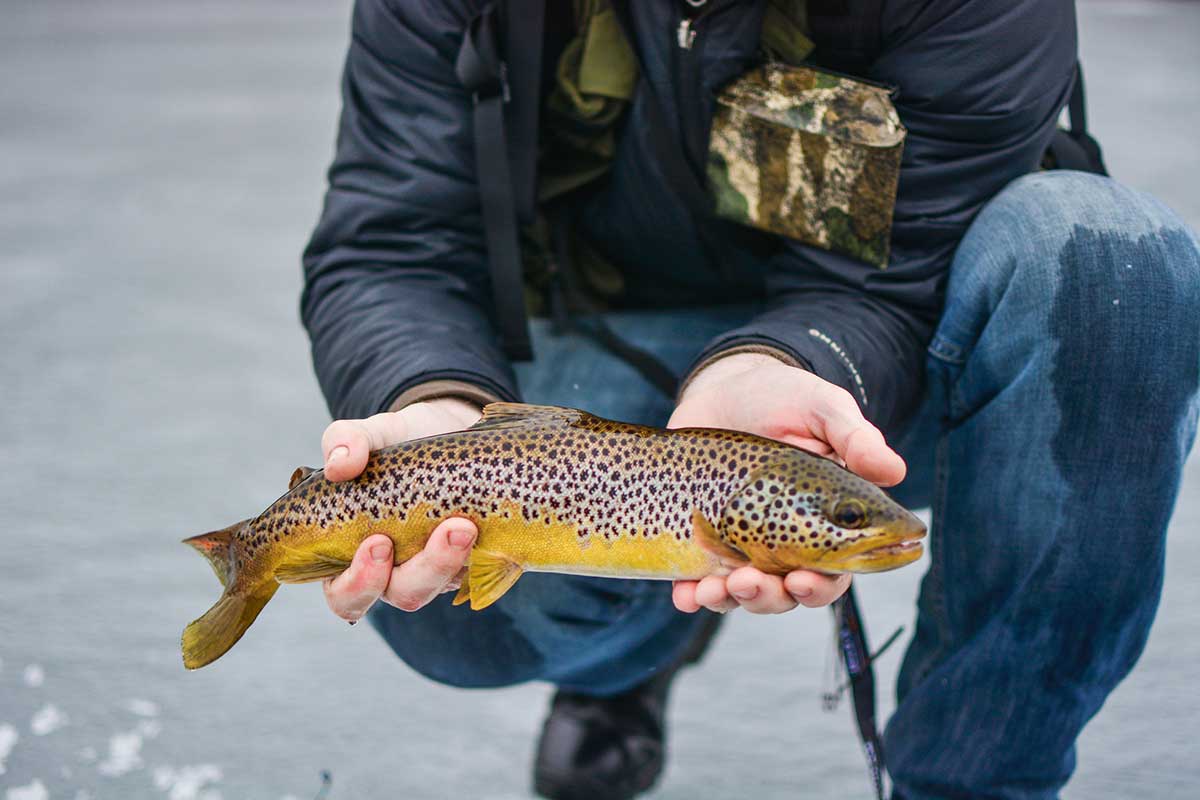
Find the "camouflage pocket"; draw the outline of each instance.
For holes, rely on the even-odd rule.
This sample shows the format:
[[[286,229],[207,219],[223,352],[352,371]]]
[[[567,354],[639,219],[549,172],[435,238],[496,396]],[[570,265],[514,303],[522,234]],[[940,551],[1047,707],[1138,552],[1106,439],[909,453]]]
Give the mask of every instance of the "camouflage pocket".
[[[770,63],[745,74],[723,90],[717,98],[707,163],[708,184],[718,216],[846,255],[886,268],[905,131],[886,88],[809,68]]]

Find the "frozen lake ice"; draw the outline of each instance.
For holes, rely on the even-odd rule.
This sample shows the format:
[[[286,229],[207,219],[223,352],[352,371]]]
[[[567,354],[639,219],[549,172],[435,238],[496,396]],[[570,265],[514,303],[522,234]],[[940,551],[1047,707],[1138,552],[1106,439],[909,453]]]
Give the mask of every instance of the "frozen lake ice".
[[[236,651],[209,669],[187,674],[179,664],[178,631],[217,597],[209,569],[178,539],[247,516],[281,492],[294,465],[319,460],[318,437],[327,420],[297,317],[298,257],[318,210],[333,138],[348,11],[346,2],[21,2],[6,4],[0,46],[0,385],[3,533],[0,554],[0,800],[138,798],[307,800],[319,792],[322,769],[332,773],[330,800],[387,796],[525,799],[533,740],[549,694],[544,685],[474,693],[435,686],[397,663],[367,625],[350,628],[329,615],[316,586],[284,589]],[[866,797],[866,776],[849,713],[818,709],[830,635],[825,611],[770,618],[734,614],[704,666],[681,677],[672,711],[672,761],[655,799]],[[1079,10],[1092,120],[1114,174],[1155,194],[1199,224],[1200,6],[1167,2],[1085,2]],[[1200,665],[1200,463],[1193,457],[1170,535],[1166,592],[1146,655],[1085,732],[1068,798],[1193,798],[1200,783],[1200,700],[1193,679]],[[920,567],[858,581],[875,641],[910,620]],[[900,652],[897,646],[879,667],[885,713]]]

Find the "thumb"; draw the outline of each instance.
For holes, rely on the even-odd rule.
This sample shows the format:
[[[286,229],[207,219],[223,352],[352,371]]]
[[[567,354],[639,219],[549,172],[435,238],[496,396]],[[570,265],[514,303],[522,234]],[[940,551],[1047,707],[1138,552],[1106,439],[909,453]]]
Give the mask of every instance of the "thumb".
[[[881,486],[891,486],[903,481],[907,466],[901,456],[888,446],[882,433],[863,416],[857,404],[850,395],[839,387],[830,386],[827,395],[814,411],[819,428],[817,432],[833,449],[851,471]]]

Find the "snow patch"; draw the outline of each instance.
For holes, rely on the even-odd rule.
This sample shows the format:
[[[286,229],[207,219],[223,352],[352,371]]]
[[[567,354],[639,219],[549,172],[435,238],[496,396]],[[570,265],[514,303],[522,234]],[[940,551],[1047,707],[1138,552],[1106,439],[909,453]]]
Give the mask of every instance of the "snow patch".
[[[36,779],[26,786],[11,788],[7,790],[6,796],[6,800],[48,800],[49,796],[47,789],[40,780]]]
[[[151,700],[134,698],[128,701],[127,706],[128,710],[135,715],[148,718],[157,717],[159,713],[159,706]]]
[[[23,679],[26,685],[32,688],[36,688],[43,685],[45,678],[45,674],[43,668],[39,665],[35,663],[26,666],[23,672]]]
[[[108,757],[96,767],[101,774],[111,777],[119,776],[140,768],[143,764],[140,752],[143,742],[143,736],[136,731],[113,735],[109,741]]]
[[[202,764],[182,767],[177,769],[167,766],[157,768],[154,772],[155,787],[167,793],[168,800],[220,800],[220,795],[217,791],[204,789],[208,784],[219,782],[222,778],[222,770],[215,764]]]
[[[96,760],[98,755],[94,747],[88,746],[84,746],[79,752],[80,759],[86,762],[92,762]]]
[[[0,725],[0,775],[5,774],[6,770],[5,762],[8,756],[11,752],[19,737],[16,728],[11,725],[5,723]]]
[[[52,704],[46,704],[33,715],[30,724],[31,731],[37,736],[45,736],[67,725],[69,721],[68,716]]]

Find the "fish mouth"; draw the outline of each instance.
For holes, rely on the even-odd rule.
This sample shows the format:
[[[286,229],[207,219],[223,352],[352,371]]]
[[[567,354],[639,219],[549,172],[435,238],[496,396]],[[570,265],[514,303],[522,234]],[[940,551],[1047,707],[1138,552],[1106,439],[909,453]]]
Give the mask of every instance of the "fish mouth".
[[[852,572],[857,573],[868,573],[888,571],[917,561],[924,552],[924,544],[918,539],[909,539],[904,541],[881,544],[849,555],[844,555],[837,560],[828,562],[823,561],[816,566],[816,570],[836,573]]]
[[[852,558],[872,561],[893,560],[902,560],[908,558],[904,563],[908,563],[919,558],[923,551],[923,543],[918,537],[890,544],[880,545],[856,554]]]
[[[900,524],[864,537],[862,542],[842,552],[830,551],[816,568],[821,571],[842,572],[882,572],[912,563],[920,558],[924,550],[923,540],[926,535],[926,526],[914,515],[909,514]]]

